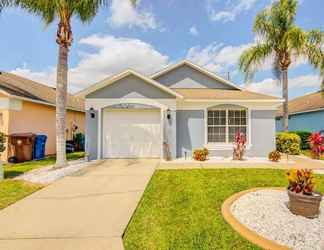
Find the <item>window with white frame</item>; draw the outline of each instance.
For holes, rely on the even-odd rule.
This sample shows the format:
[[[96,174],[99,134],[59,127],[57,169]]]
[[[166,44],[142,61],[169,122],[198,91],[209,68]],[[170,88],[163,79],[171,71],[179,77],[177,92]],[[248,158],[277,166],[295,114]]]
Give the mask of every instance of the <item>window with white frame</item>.
[[[245,109],[211,109],[213,110],[208,110],[207,115],[208,115],[207,120],[207,139],[208,143],[233,143],[235,135],[237,132],[245,133],[243,134],[247,135],[247,127],[248,123],[247,110]]]

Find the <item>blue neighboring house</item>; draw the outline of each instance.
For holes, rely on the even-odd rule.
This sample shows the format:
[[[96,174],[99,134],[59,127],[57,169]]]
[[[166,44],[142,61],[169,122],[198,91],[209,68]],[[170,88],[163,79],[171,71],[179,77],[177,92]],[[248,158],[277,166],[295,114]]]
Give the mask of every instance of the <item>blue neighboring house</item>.
[[[289,101],[289,130],[292,131],[300,130],[313,132],[317,131],[324,130],[324,97],[320,91],[313,93],[302,96]],[[276,131],[283,131],[282,113],[282,109],[279,109],[276,118]]]

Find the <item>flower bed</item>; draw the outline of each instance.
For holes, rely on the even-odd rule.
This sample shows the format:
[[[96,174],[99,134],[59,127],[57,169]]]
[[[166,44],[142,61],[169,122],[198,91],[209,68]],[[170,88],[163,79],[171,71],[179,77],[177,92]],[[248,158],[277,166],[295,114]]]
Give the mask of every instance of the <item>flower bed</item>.
[[[308,219],[301,216],[297,216],[291,213],[287,207],[288,199],[287,191],[269,190],[259,190],[243,195],[231,204],[231,212],[236,219],[242,224],[262,237],[293,249],[314,249],[318,250],[323,249],[324,243],[324,239],[320,233],[323,232],[324,224],[324,212],[321,213],[319,218],[313,219]],[[324,211],[324,205],[322,201],[321,207],[321,211]]]

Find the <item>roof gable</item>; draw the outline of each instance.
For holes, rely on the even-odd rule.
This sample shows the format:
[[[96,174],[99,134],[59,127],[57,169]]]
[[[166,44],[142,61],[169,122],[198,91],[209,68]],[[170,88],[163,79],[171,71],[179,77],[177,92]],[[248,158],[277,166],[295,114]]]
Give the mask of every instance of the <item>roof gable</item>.
[[[241,90],[241,88],[237,86],[233,83],[205,69],[186,60],[184,60],[177,64],[168,67],[152,75],[151,78],[170,88],[209,88],[220,89]]]
[[[85,97],[92,96],[92,93],[97,93],[109,86],[114,84],[118,84],[119,82],[123,82],[121,80],[131,76],[141,80],[166,93],[174,97],[182,98],[182,96],[176,92],[165,86],[145,76],[141,75],[141,74],[129,69],[125,71],[110,78],[105,79],[102,81],[97,83],[78,93],[77,96],[81,97]]]

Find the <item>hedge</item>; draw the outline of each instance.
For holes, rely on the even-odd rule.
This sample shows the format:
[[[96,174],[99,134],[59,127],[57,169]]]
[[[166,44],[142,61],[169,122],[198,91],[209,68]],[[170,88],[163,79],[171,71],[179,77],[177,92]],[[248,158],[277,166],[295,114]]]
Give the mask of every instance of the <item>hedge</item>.
[[[300,148],[301,140],[300,136],[294,133],[288,132],[278,132],[276,136],[276,147],[279,152],[286,153],[294,155],[296,155],[300,154]]]
[[[296,134],[300,137],[301,141],[300,147],[303,151],[304,150],[310,149],[309,142],[308,144],[308,139],[309,137],[312,133],[308,131],[290,131],[290,133],[292,133]]]

